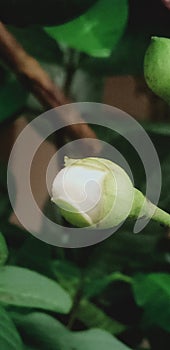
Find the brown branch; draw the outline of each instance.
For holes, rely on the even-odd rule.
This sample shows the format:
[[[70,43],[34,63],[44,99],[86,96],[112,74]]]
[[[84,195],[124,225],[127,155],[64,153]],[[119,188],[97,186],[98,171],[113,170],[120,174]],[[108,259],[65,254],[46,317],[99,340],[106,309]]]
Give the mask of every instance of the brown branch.
[[[42,68],[38,62],[33,57],[28,54],[1,22],[0,23],[0,55],[4,62],[6,64],[11,68],[18,78],[34,95],[46,109],[54,108],[71,102],[57,86],[53,82],[49,76]],[[75,123],[77,122],[77,124],[73,124],[66,128],[66,132],[69,137],[78,138],[96,138],[96,135],[93,131],[85,122],[82,124],[78,124],[78,122],[83,122],[82,118],[75,113],[75,120],[73,115],[72,117]],[[98,152],[100,148],[99,143],[96,139],[95,152]],[[66,116],[62,114],[62,118],[66,120]]]

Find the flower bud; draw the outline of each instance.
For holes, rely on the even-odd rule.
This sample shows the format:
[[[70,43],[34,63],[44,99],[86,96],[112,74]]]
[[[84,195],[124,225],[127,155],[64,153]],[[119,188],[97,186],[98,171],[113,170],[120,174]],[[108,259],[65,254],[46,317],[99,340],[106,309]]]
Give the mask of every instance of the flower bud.
[[[65,156],[65,167],[59,172],[54,180],[52,187],[52,201],[59,206],[62,215],[68,222],[77,227],[85,227],[90,226],[96,228],[109,228],[117,226],[125,220],[129,215],[133,204],[134,194],[134,187],[129,177],[121,167],[111,161],[101,158],[95,158],[91,157],[82,159],[70,159]]]

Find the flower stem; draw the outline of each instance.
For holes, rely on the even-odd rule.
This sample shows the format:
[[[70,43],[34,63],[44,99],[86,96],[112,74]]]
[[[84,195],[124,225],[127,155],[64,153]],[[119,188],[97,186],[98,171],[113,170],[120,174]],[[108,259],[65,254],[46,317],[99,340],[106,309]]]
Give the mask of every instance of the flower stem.
[[[144,216],[145,216],[149,218],[162,224],[167,227],[170,227],[170,214],[169,214],[155,205],[147,199],[144,196],[139,190],[135,188],[134,196],[134,200],[132,208],[130,213],[130,217],[134,218],[138,218]],[[142,212],[141,210],[142,208]]]
[[[153,220],[158,222],[166,226],[166,227],[170,227],[170,214],[169,214],[163,210],[158,207],[156,207],[156,209],[152,217]]]

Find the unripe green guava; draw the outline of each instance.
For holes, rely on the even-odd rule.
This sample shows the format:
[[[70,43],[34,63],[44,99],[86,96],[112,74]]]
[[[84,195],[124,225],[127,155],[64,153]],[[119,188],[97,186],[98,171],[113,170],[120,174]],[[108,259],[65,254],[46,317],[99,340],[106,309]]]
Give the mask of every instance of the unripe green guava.
[[[144,66],[144,73],[146,81],[151,90],[156,94],[162,98],[169,104],[170,102],[170,39],[158,37],[152,37],[151,42],[147,50],[145,55]]]

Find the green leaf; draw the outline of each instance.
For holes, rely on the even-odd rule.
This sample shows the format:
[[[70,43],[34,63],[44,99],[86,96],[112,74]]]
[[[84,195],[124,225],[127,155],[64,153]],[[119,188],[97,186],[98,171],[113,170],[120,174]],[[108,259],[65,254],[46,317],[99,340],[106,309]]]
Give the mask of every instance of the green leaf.
[[[74,18],[80,15],[90,7],[95,1],[95,0],[59,0],[51,0],[45,1],[39,0],[33,1],[35,0],[0,0],[0,20],[7,24],[11,24],[19,26],[24,26],[32,24],[51,25],[55,25],[63,23],[69,21]]]
[[[101,277],[97,279],[93,278],[87,278],[85,282],[84,293],[85,297],[90,298],[91,298],[102,293],[106,287],[107,288],[112,282],[118,281],[122,281],[127,283],[131,283],[131,277],[128,276],[118,272],[117,272],[112,273],[112,274]]]
[[[12,266],[7,266],[0,269],[0,302],[6,304],[27,307],[31,307],[54,311],[61,313],[68,313],[71,307],[71,300],[68,294],[59,284],[52,280],[33,271],[24,268]]]
[[[133,31],[127,30],[123,36],[113,48],[112,54],[108,58],[104,58],[84,57],[80,62],[80,68],[81,68],[90,72],[102,75],[102,76],[119,75],[124,75],[129,74],[136,75],[143,74],[143,62],[145,53],[147,48],[149,44],[149,37],[144,33],[135,33],[135,27]],[[138,54],[133,54],[134,52],[138,52]]]
[[[126,326],[108,316],[105,312],[94,304],[84,299],[80,302],[76,315],[76,318],[82,322],[89,328],[99,328],[107,331],[112,334],[118,334],[125,330]]]
[[[87,331],[75,332],[71,332],[58,321],[48,315],[41,313],[36,312],[26,315],[18,315],[13,313],[12,317],[19,328],[29,340],[33,340],[31,345],[36,345],[43,350],[49,349],[52,350],[101,350],[105,349],[110,350],[128,350],[129,348],[119,341],[117,339],[107,332],[99,329],[92,329]]]
[[[170,136],[170,124],[168,123],[152,123],[146,122],[148,123],[143,123],[143,127],[144,127],[146,131],[156,134],[166,136]]]
[[[54,276],[51,272],[51,255],[52,247],[49,245],[45,243],[30,235],[29,234],[25,241],[19,250],[18,248],[16,254],[15,252],[16,264],[34,271],[41,273],[47,276],[47,277],[51,277]]]
[[[62,261],[60,260],[56,260],[51,264],[52,270],[53,272],[62,287],[63,287],[68,291],[70,295],[74,296],[76,292],[79,287],[81,280],[81,270],[75,265],[71,262],[66,260]]]
[[[135,276],[132,286],[134,293],[135,299],[137,304],[144,309],[144,321],[147,326],[156,325],[161,327],[167,331],[170,331],[170,275],[165,273],[152,273],[147,275],[141,274]]]
[[[47,349],[54,350],[72,350],[70,342],[70,334],[69,330],[65,327],[58,321],[52,317],[46,314],[39,312],[32,312],[28,314],[24,315],[12,311],[11,315],[14,322],[19,330],[24,336],[25,342],[30,346],[37,347],[38,349],[47,350]]]
[[[23,348],[21,339],[17,331],[13,322],[10,318],[7,312],[1,306],[0,309],[0,349],[3,350],[22,350]]]
[[[8,73],[5,77],[5,81],[0,85],[0,123],[14,115],[20,111],[25,106],[28,93],[25,89],[16,78],[12,75]]]
[[[65,327],[58,321],[52,317],[46,314],[38,312],[32,312],[28,314],[24,315],[15,312],[11,312],[11,316],[14,322],[19,330],[24,336],[24,338],[27,344],[32,347],[32,346],[39,349],[44,350],[50,349],[51,350],[71,350],[70,337],[69,338],[70,333],[68,329]]]
[[[107,332],[103,330],[97,329],[92,329],[88,331],[77,332],[77,334],[74,334],[72,345],[72,347],[76,350],[101,350],[105,349],[110,350],[128,350],[129,348],[119,341],[114,337]]]
[[[164,10],[160,0],[155,1],[153,0],[149,7],[147,0],[138,0],[138,2],[133,1],[129,1],[129,16],[128,27],[123,36],[115,47],[110,57],[106,59],[96,59],[89,57],[83,57],[80,63],[80,67],[94,73],[94,72],[102,75],[118,75],[123,74],[143,75],[143,64],[145,53],[150,41],[150,37],[154,34],[158,36],[169,36],[170,32],[169,28],[170,12]]]
[[[123,33],[127,22],[128,14],[128,4],[127,0],[98,0],[96,4],[86,13],[80,17],[73,21],[64,25],[57,27],[50,27],[45,29],[50,35],[58,41],[78,50],[86,53],[92,56],[97,57],[108,57],[111,53],[113,47],[117,44]]]
[[[127,328],[120,323],[115,320],[111,319],[106,313],[92,303],[85,299],[93,296],[99,295],[108,284],[112,281],[116,279],[120,280],[129,278],[121,274],[116,273],[112,275],[101,278],[100,281],[95,279],[86,277],[86,274],[88,277],[88,272],[85,273],[84,279],[82,281],[81,270],[72,263],[66,260],[62,261],[61,260],[57,260],[52,263],[52,268],[55,275],[60,284],[68,291],[71,296],[75,296],[75,295],[79,287],[83,288],[83,298],[80,302],[75,317],[78,320],[82,322],[89,328],[95,327],[103,329],[108,331],[113,334],[117,334],[121,332]],[[83,287],[81,286],[83,281]]]
[[[110,237],[95,247],[92,255],[90,259],[87,268],[87,277],[91,280],[102,280],[103,276],[107,276],[117,271],[127,271],[131,274],[135,272],[152,268],[156,265],[158,257],[156,254],[156,250],[155,247],[157,243],[158,238],[154,235],[132,235],[132,229],[130,224],[126,223],[127,229],[125,228]]]
[[[8,249],[4,238],[2,234],[0,232],[0,266],[4,265],[8,257]]]

